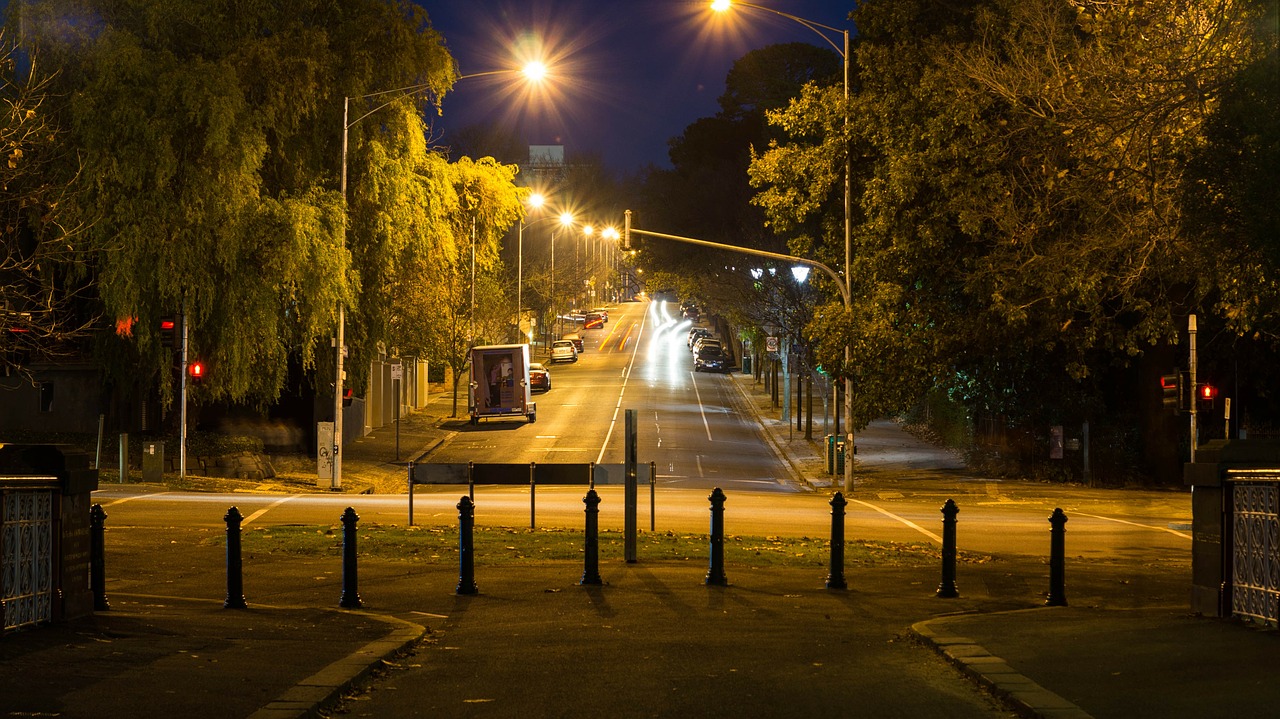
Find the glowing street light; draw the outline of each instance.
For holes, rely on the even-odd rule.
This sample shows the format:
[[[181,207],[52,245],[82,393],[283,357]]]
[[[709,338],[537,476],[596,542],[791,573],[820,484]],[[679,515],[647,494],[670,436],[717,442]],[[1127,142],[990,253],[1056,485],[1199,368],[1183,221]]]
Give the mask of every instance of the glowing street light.
[[[731,0],[713,0],[710,5],[712,10],[719,13],[727,12],[735,6],[776,15],[798,23],[812,31],[833,47],[843,60],[844,126],[847,133],[849,123],[848,106],[850,87],[851,55],[849,30],[830,26],[771,8],[747,2],[735,2]],[[847,312],[851,308],[851,257],[852,253],[851,230],[851,182],[852,160],[851,154],[846,147],[844,187],[844,277],[841,290]],[[844,490],[850,493],[853,489],[853,467],[852,456],[854,445],[854,438],[852,430],[852,381],[846,373],[844,383],[844,408],[847,425],[846,450],[848,456],[845,463]],[[845,372],[851,362],[851,349],[847,342],[844,351]],[[842,36],[843,47],[837,45],[827,33],[835,33]]]

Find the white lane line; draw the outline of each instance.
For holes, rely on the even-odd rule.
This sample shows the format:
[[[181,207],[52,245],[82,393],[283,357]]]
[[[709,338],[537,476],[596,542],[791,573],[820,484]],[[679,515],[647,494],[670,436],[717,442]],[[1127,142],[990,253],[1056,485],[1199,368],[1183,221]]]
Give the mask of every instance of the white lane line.
[[[853,499],[849,502],[860,504],[876,511],[888,517],[898,521],[911,528],[923,534],[941,545],[943,539],[938,535],[923,528],[913,522],[870,503],[861,500]]]
[[[172,494],[171,492],[157,492],[159,493],[143,494],[130,496],[118,499],[103,505],[103,509],[127,502],[139,499],[148,499],[162,496]]]
[[[714,441],[710,431],[708,420],[707,420],[705,408],[701,400],[696,381],[696,375],[690,371],[691,382],[695,391],[695,396],[697,400],[701,417],[704,425],[708,441]]]
[[[623,397],[640,344],[640,339],[643,335],[647,320],[647,311],[642,317],[639,334],[637,334],[636,341],[629,363],[623,368],[623,379],[614,413],[604,440],[596,460],[596,464],[602,464],[604,455],[609,445],[610,440],[617,423],[618,415],[622,408]]]
[[[291,495],[282,498],[251,514],[240,523],[242,528],[277,506],[286,502],[296,499],[302,495]]]
[[[1076,511],[1071,514],[1075,515],[1084,516],[1101,520],[1114,522],[1152,530],[1163,531],[1188,540],[1192,539],[1192,536],[1175,530],[1163,527],[1147,525],[1120,519],[1085,513]]]

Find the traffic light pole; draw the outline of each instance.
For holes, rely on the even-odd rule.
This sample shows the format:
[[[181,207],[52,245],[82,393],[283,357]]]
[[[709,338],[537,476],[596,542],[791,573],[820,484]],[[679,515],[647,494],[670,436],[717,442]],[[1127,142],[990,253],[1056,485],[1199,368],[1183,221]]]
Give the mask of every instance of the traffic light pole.
[[[1197,408],[1199,397],[1197,382],[1197,319],[1195,314],[1190,314],[1188,320],[1189,344],[1189,366],[1190,400],[1189,404],[1190,424],[1190,462],[1195,464],[1198,441]]]
[[[180,442],[179,452],[180,456],[179,469],[180,479],[185,479],[187,427],[187,384],[188,362],[188,323],[184,307],[182,315],[181,361],[180,374]]]

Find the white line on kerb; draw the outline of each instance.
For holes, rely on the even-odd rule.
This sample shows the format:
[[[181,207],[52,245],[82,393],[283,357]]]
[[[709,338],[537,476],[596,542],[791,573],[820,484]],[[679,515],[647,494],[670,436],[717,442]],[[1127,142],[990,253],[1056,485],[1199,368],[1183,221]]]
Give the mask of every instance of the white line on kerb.
[[[935,542],[942,544],[942,537],[921,527],[913,522],[870,503],[856,499],[851,499],[850,502],[859,504],[874,510],[888,517],[898,521],[911,528],[925,535]]]
[[[279,505],[297,498],[304,495],[291,495],[282,498],[255,512],[250,515],[241,522],[241,527],[247,525],[267,512]]]
[[[1071,514],[1082,516],[1129,525],[1142,528],[1166,532],[1185,539],[1192,539],[1192,536],[1181,532],[1163,527],[1142,524],[1121,519],[1090,514],[1076,511]]]
[[[170,492],[157,492],[159,493],[154,493],[134,495],[118,499],[107,504],[103,505],[104,509],[110,507],[130,501],[140,499],[150,499],[170,494]]]

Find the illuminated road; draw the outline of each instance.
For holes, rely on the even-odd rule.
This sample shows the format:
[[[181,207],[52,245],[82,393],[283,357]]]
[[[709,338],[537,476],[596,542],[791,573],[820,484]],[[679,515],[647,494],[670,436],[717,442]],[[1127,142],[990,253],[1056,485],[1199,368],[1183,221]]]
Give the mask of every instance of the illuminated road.
[[[621,304],[613,310],[605,329],[583,331],[585,349],[578,362],[551,365],[552,391],[536,395],[537,421],[531,424],[520,421],[485,422],[474,428],[461,420],[449,426],[455,433],[425,459],[432,463],[575,463],[622,464],[625,459],[625,410],[637,411],[637,453],[640,464],[655,463],[660,487],[751,489],[789,492],[800,491],[801,485],[793,480],[790,468],[773,453],[732,382],[722,374],[695,373],[686,340],[690,323],[673,318],[674,308],[663,302]]]
[[[963,551],[1043,557],[1048,552],[1049,530],[1047,518],[1055,506],[1067,512],[1067,551],[1069,556],[1143,563],[1172,561],[1185,563],[1190,547],[1190,499],[1185,493],[1069,488],[1027,484],[971,481],[949,486],[933,480],[912,483],[912,488],[853,496],[845,523],[849,539],[939,544],[942,498],[953,496],[959,505],[958,545]],[[115,485],[95,492],[93,500],[105,506],[109,528],[181,526],[223,528],[227,507],[238,506],[247,527],[294,524],[336,526],[345,507],[354,506],[363,522],[406,525],[409,507],[407,495],[309,495],[142,493],[135,487]],[[725,529],[731,535],[829,537],[831,517],[828,496],[815,493],[786,493],[740,490],[727,493]],[[535,526],[542,527],[582,527],[584,494],[581,487],[538,487],[531,507],[529,488],[479,487],[475,497],[477,526]],[[707,491],[658,485],[652,525],[658,532],[707,533],[709,522]],[[429,526],[457,526],[460,487],[419,488],[414,497],[414,523]],[[620,487],[601,487],[600,528],[620,530],[623,525],[623,499]],[[651,525],[648,487],[642,488],[638,505],[639,526],[646,531]]]

